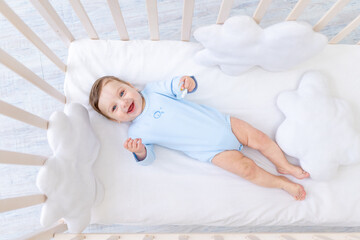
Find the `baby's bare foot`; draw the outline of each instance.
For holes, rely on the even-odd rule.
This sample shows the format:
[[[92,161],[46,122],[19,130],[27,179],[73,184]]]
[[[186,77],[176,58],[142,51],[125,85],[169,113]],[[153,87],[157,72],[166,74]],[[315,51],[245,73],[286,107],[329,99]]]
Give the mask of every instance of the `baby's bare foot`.
[[[284,168],[278,167],[277,170],[280,174],[288,174],[293,176],[299,179],[302,179],[307,178],[311,175],[308,172],[304,171],[301,167],[290,164],[289,165],[287,168]]]
[[[284,183],[283,189],[295,198],[295,200],[304,200],[306,196],[306,193],[302,185],[292,182],[288,179],[286,177],[280,176],[285,182]]]

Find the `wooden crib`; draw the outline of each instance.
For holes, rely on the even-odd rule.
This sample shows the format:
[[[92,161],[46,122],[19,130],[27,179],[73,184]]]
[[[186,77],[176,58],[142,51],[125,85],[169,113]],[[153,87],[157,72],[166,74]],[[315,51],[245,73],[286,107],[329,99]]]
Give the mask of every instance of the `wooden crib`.
[[[62,220],[53,226],[20,238],[18,239],[29,239],[43,240],[54,239],[58,240],[103,239],[113,240],[118,239],[142,239],[146,240],[155,239],[214,239],[218,240],[227,239],[289,239],[360,239],[360,233],[355,232],[351,233],[235,233],[213,234],[208,233],[200,234],[191,233],[187,234],[66,234],[67,226]],[[66,73],[67,66],[25,23],[7,4],[4,0],[0,0],[0,10],[4,17],[58,67],[62,72]],[[4,50],[0,49],[0,62],[11,70],[63,104],[66,104],[66,97],[52,86]],[[41,15],[67,46],[75,39],[48,0],[31,0],[31,2]],[[9,117],[45,130],[48,128],[48,120],[23,110],[4,101],[0,100],[0,113]],[[2,149],[0,153],[0,164],[13,164],[37,166],[42,166],[46,161],[48,157],[9,151]],[[41,204],[46,201],[46,196],[41,194],[4,199],[0,199],[0,212],[5,212]],[[181,41],[189,41],[191,37],[192,22],[195,0],[184,0],[181,31]],[[118,0],[106,0],[109,7],[121,40],[128,41],[129,36]],[[70,0],[71,6],[80,20],[90,39],[100,39],[80,0]],[[150,39],[154,41],[160,40],[159,31],[157,0],[146,0],[147,13],[150,35]],[[325,27],[336,14],[340,12],[345,5],[349,3],[349,0],[338,0],[313,27],[314,31],[319,31]],[[329,44],[335,44],[339,42],[360,25],[360,15],[359,15],[329,41]],[[223,24],[230,14],[234,0],[222,0],[216,23]],[[299,0],[288,15],[285,21],[293,21],[297,19],[310,2],[309,0]],[[272,0],[260,0],[252,17],[259,23],[265,14]],[[360,41],[356,44],[360,45]]]

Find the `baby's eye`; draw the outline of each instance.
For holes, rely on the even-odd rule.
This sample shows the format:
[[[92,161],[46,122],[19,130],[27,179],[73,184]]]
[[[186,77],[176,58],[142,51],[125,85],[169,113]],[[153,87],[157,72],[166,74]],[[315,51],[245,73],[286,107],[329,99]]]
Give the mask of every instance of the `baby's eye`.
[[[124,95],[124,91],[121,91],[120,93],[120,97],[122,97]]]
[[[114,112],[116,110],[116,106],[115,104],[112,108],[112,112]]]

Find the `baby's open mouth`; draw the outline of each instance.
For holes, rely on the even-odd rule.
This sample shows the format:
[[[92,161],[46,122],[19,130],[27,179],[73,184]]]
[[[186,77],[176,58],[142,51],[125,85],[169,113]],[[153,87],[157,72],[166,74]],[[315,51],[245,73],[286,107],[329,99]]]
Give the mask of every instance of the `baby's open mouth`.
[[[134,102],[129,106],[128,111],[127,113],[131,113],[134,109]]]

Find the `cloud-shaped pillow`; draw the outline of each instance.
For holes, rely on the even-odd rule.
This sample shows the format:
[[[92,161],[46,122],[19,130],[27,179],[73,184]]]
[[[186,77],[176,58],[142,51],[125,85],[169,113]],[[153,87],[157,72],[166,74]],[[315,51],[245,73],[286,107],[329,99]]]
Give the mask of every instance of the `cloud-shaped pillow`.
[[[286,70],[308,59],[321,51],[327,45],[327,39],[324,35],[314,32],[309,24],[302,22],[289,21],[279,23],[263,29],[249,16],[236,16],[230,18],[222,25],[216,25],[216,24],[198,28],[194,33],[194,38],[203,45],[204,49],[198,52],[195,56],[195,60],[201,64],[209,66],[219,65],[221,69],[225,74],[232,75],[238,75],[246,71],[254,66],[259,66],[270,71],[279,71]]]
[[[53,152],[53,156],[48,159],[45,164],[40,170],[37,177],[37,187],[48,197],[42,209],[40,222],[44,226],[49,226],[61,218],[64,218],[68,226],[69,231],[75,233],[82,232],[90,222],[91,212],[92,206],[100,203],[103,197],[103,189],[102,185],[96,178],[93,173],[92,167],[99,154],[100,144],[90,124],[88,111],[80,104],[73,103],[66,106],[64,112],[55,112],[51,115],[49,127],[47,134],[49,144]]]
[[[296,91],[290,91],[281,93],[278,97],[277,102],[278,107],[284,114],[286,118],[279,127],[276,134],[276,140],[280,147],[289,155],[298,158],[303,169],[309,172],[312,178],[316,180],[328,180],[335,176],[340,165],[347,165],[360,163],[360,133],[356,130],[354,116],[348,103],[341,99],[335,98],[330,95],[327,80],[320,72],[311,71],[306,73],[302,76],[301,83]]]

